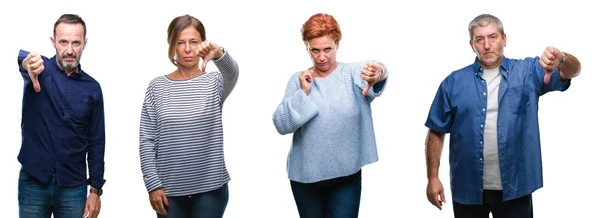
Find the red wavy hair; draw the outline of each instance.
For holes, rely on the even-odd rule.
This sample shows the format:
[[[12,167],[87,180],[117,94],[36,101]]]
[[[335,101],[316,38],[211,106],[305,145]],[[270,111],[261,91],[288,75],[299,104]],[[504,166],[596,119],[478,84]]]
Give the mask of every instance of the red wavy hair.
[[[327,36],[331,37],[336,44],[341,40],[342,36],[339,24],[332,15],[320,13],[313,15],[303,24],[301,29],[302,39],[305,43],[310,40],[316,38]]]

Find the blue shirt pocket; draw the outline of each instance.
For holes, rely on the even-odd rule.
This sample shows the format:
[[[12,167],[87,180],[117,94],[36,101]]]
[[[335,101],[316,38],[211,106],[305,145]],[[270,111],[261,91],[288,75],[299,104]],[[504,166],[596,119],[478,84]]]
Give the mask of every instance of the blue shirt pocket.
[[[514,87],[510,87],[508,90],[508,95],[510,106],[511,112],[515,114],[521,114],[525,113],[527,107],[529,106],[530,102],[528,87],[526,86],[518,86]]]

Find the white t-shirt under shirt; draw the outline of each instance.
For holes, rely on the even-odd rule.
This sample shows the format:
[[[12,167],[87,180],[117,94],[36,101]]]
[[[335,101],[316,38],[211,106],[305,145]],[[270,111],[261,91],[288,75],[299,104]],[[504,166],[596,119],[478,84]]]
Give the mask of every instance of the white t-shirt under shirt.
[[[500,83],[502,77],[498,68],[490,70],[484,70],[482,76],[487,85],[487,92],[483,94],[487,95],[487,102],[486,119],[484,133],[484,144],[483,155],[484,159],[483,182],[483,188],[486,190],[502,190],[502,186],[501,182],[498,155],[497,123],[498,113],[498,94]]]

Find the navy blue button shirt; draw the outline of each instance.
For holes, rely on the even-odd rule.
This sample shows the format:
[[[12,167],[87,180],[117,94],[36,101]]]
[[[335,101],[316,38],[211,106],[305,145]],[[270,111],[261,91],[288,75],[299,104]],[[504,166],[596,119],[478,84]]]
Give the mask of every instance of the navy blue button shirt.
[[[539,64],[539,57],[518,60],[503,58],[499,70],[502,76],[499,89],[498,100],[499,107],[498,112],[497,127],[498,150],[500,173],[504,200],[515,199],[529,194],[543,186],[539,128],[538,119],[538,98],[548,92],[557,90],[564,91],[570,86],[570,79],[563,83],[560,78],[558,69],[554,71],[548,84],[543,84],[543,79],[546,72]],[[449,157],[450,167],[450,179],[452,198],[460,204],[483,204],[483,148],[487,101],[487,83],[482,77],[483,69],[476,58],[474,64],[453,72],[443,80],[432,103],[425,126],[436,132],[445,133],[450,133]]]
[[[104,177],[105,127],[102,90],[99,83],[81,69],[67,76],[57,63],[56,56],[50,59],[43,57],[45,70],[37,76],[41,87],[41,92],[37,93],[33,90],[32,82],[27,72],[21,66],[22,60],[26,58],[29,52],[20,50],[18,57],[18,64],[24,83],[22,106],[22,144],[18,157],[23,169],[44,183],[48,183],[54,173],[59,187],[70,187],[87,183],[94,187],[101,188],[105,182]],[[86,166],[86,158],[89,165],[89,179],[87,179]]]

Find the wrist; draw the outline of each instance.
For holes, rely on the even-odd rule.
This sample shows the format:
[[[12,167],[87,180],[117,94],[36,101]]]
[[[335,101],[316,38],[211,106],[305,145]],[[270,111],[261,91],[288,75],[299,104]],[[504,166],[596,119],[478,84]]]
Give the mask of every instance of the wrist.
[[[95,194],[99,196],[100,196],[104,193],[103,192],[102,188],[100,188],[90,187],[90,194]]]
[[[381,68],[383,69],[381,70],[378,82],[380,82],[386,79],[387,77],[386,73],[385,68]]]
[[[225,49],[223,47],[219,47],[217,53],[218,54],[213,60],[213,61],[216,60],[220,59],[225,53]]]

